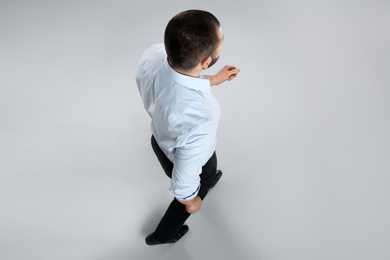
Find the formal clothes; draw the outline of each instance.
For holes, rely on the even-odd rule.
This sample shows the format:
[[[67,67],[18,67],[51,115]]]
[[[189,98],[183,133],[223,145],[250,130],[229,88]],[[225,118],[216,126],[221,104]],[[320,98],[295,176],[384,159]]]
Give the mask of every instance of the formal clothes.
[[[177,72],[170,66],[163,44],[156,44],[147,49],[140,60],[136,80],[141,97],[145,108],[151,118],[152,146],[155,153],[167,176],[171,178],[171,184],[169,190],[170,194],[179,200],[189,200],[198,195],[203,199],[207,193],[217,169],[217,160],[215,152],[216,146],[216,134],[220,116],[219,104],[212,94],[209,80],[202,77],[197,78],[184,75]],[[190,215],[186,210],[184,205],[174,199],[154,232],[154,238],[162,242],[167,241],[175,235]]]

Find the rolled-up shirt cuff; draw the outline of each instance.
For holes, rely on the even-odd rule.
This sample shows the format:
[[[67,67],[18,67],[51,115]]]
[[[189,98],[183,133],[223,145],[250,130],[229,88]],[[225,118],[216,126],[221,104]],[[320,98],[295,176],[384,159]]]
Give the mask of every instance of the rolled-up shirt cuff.
[[[196,197],[200,189],[200,185],[199,185],[196,190],[192,193],[188,195],[183,195],[183,194],[173,190],[171,186],[171,189],[169,191],[171,195],[178,199],[183,200],[190,200]]]

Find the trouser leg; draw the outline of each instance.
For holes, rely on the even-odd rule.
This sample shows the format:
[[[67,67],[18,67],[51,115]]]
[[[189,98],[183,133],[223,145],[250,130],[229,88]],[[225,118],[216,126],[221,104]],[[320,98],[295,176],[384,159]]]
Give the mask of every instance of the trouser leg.
[[[162,242],[165,242],[173,238],[190,215],[186,210],[184,205],[175,199],[174,198],[158,225],[154,234],[154,238]],[[216,153],[214,153],[207,163],[202,167],[202,173],[200,174],[201,182],[201,187],[198,194],[203,201],[208,192],[214,176],[216,172],[217,168],[217,160]],[[161,149],[158,145],[153,135],[151,141],[153,149],[167,176],[171,178],[172,176],[173,164],[165,155]]]

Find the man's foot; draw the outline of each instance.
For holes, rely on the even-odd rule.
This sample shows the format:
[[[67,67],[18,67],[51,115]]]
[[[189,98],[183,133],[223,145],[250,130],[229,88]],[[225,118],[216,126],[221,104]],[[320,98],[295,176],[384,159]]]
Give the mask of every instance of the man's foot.
[[[152,246],[152,245],[167,244],[175,243],[179,240],[188,232],[189,228],[187,225],[183,225],[173,239],[170,240],[164,243],[157,240],[153,237],[153,234],[155,233],[152,233],[147,236],[145,240],[146,244]]]
[[[217,170],[215,174],[214,179],[210,186],[210,189],[214,187],[218,182],[222,175],[222,171],[218,170]]]

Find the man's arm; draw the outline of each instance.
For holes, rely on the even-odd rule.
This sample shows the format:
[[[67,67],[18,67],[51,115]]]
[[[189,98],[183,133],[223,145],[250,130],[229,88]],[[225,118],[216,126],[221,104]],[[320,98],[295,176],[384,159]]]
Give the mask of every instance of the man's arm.
[[[226,65],[220,71],[214,75],[208,76],[204,76],[205,78],[209,78],[211,87],[212,86],[215,86],[220,84],[226,81],[227,80],[229,81],[233,79],[237,76],[240,71],[241,70],[235,67],[236,66]]]
[[[184,146],[176,148],[170,192],[179,202],[186,206],[187,213],[194,214],[202,207],[202,199],[196,194],[199,192],[200,178],[199,174],[202,172],[202,166],[207,162],[214,151],[215,145],[216,124],[212,121],[211,121],[199,128],[197,130],[191,137]]]

